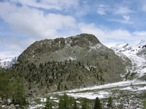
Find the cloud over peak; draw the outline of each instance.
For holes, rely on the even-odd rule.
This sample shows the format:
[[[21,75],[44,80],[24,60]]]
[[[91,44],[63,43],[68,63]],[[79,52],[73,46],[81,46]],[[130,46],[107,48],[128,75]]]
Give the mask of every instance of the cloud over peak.
[[[146,14],[146,6],[143,2],[134,0],[130,1],[124,0],[117,1],[113,0],[83,0],[85,1],[79,0],[2,0],[0,3],[0,55],[1,57],[19,54],[21,52],[34,41],[46,38],[50,38],[63,37],[74,35],[81,33],[88,33],[95,34],[104,44],[110,43],[124,41],[130,42],[139,39],[145,39],[146,35],[146,27],[145,29],[146,21],[145,22]]]

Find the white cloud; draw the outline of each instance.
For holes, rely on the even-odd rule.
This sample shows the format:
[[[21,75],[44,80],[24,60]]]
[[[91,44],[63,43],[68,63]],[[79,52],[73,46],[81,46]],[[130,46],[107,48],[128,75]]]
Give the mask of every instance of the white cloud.
[[[79,29],[81,33],[89,33],[97,35],[100,37],[100,36],[104,36],[104,31],[101,29],[96,27],[95,24],[90,24],[80,23],[79,25]]]
[[[108,29],[109,30],[105,29],[102,29],[97,27],[93,24],[80,24],[79,27],[80,31],[84,33],[88,33],[96,35],[99,40],[104,44],[108,46],[114,45],[116,43],[126,42],[132,44],[134,42],[136,42],[140,40],[145,40],[146,35],[146,31],[143,31],[131,32],[127,30],[119,29],[112,30]]]
[[[14,51],[16,52],[8,51],[2,51],[4,52],[0,51],[0,59],[3,59],[9,57],[14,57],[19,55],[19,52],[18,52]]]
[[[23,38],[20,36],[19,37],[13,36],[0,36],[0,60],[1,58],[12,57],[20,55],[20,52],[21,54],[24,50],[25,49],[37,39],[34,39],[30,37],[31,38],[27,37]]]
[[[72,28],[72,30],[75,26],[76,22],[74,18],[70,16],[67,16],[59,14],[43,14],[45,13],[41,11],[36,9],[30,8],[24,6],[22,7],[18,7],[7,2],[8,3],[0,3],[0,10],[4,10],[2,11],[0,11],[0,17],[4,19],[3,20],[11,25],[12,29],[16,31],[17,32],[26,33],[33,36],[39,36],[44,37],[55,36],[57,34],[57,30],[61,29],[62,28]]]
[[[146,4],[144,2],[144,5],[142,7],[142,11],[145,11],[146,13]]]
[[[146,36],[146,31],[137,31],[133,33],[135,37],[136,35],[137,37],[137,38],[141,39],[139,38],[144,39]]]
[[[126,22],[129,22],[130,20],[130,16],[124,15],[123,18]]]
[[[38,0],[9,0],[15,3],[21,3],[22,5],[34,7],[36,8],[49,9],[64,10],[62,9],[72,8],[70,7],[75,8],[77,5],[78,7],[79,0],[40,0],[38,3]]]
[[[2,43],[2,46],[0,43],[0,60],[1,58],[12,57],[17,56],[21,53],[23,49],[22,50],[21,45],[15,42],[17,44],[13,44],[9,41]]]
[[[109,39],[115,39],[113,40],[118,39],[125,40],[129,39],[131,35],[128,31],[120,29],[112,30],[107,30],[96,27],[94,24],[80,24],[80,26],[79,27],[81,32],[86,33],[87,32],[88,33],[95,34],[98,38],[102,40]]]
[[[107,7],[104,5],[99,5],[97,9],[97,13],[100,15],[105,15],[107,10]]]
[[[116,29],[116,30],[111,31],[113,30],[111,30],[107,33],[108,37],[112,39],[125,40],[127,40],[131,38],[131,35],[129,31],[120,29]]]
[[[115,8],[113,9],[115,16],[116,14],[115,18],[109,19],[109,21],[120,22],[118,23],[129,24],[133,24],[133,22],[130,16],[130,13],[134,13],[134,11],[127,7],[121,6]],[[117,16],[118,14],[118,18]],[[122,18],[119,18],[120,17]]]
[[[115,10],[115,14],[123,15],[128,14],[134,12],[132,10],[127,7],[121,7],[123,6],[119,7]]]
[[[127,24],[133,24],[133,22],[130,17],[131,16],[125,15],[120,16],[123,18],[111,19],[108,20],[111,21]]]

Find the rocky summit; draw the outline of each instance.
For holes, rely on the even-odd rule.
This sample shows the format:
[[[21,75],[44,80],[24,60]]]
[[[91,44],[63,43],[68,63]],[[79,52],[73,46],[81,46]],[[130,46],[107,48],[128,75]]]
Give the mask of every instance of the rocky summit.
[[[37,41],[31,45],[19,56],[17,61],[15,65],[12,67],[18,71],[20,76],[25,78],[27,89],[27,91],[31,94],[41,93],[48,92],[78,88],[97,85],[114,82],[121,81],[122,79],[122,75],[124,75],[126,71],[126,65],[130,65],[130,61],[124,61],[119,57],[115,54],[113,50],[108,48],[101,43],[97,38],[97,37],[91,34],[82,34],[74,36],[73,36],[66,38],[48,39],[39,41]]]
[[[98,44],[100,44],[99,40],[93,35],[86,34],[82,34],[80,35],[74,36],[66,38],[48,39],[40,41],[37,41],[30,46],[22,53],[18,59],[18,61],[25,60],[23,59],[30,61],[30,62],[34,62],[37,61],[37,63],[43,63],[47,61],[64,61],[70,59],[75,60],[76,58],[80,58],[87,54],[85,54],[81,53],[81,51],[89,49],[89,48]]]

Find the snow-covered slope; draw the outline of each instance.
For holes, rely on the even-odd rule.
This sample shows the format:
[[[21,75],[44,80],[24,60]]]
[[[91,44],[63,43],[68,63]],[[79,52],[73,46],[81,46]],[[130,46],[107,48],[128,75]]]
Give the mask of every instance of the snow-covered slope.
[[[11,67],[14,63],[15,65],[15,63],[17,59],[16,57],[7,57],[9,58],[0,59],[0,67],[5,68]]]
[[[139,41],[136,45],[132,46],[127,43],[117,44],[115,46],[111,47],[115,52],[118,55],[123,58],[123,56],[126,56],[131,60],[132,66],[131,70],[130,68],[130,73],[133,74],[134,78],[133,76],[133,79],[142,79],[146,80],[146,76],[145,78],[146,74],[146,41]]]

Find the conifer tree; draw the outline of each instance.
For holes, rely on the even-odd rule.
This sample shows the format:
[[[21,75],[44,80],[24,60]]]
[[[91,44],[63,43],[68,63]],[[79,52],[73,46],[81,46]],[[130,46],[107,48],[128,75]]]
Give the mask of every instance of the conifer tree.
[[[15,104],[23,105],[27,105],[26,97],[24,84],[23,83],[23,79],[16,76],[15,79],[15,81],[14,79],[12,85],[11,83],[11,87],[12,91],[11,89],[12,93],[12,102]]]
[[[64,96],[60,97],[59,102],[59,109],[67,109],[67,95],[65,93]]]
[[[69,96],[68,98],[67,94],[64,94],[61,98],[60,96],[59,103],[59,109],[72,109],[72,103],[73,105],[72,101],[73,101]]]
[[[47,96],[47,99],[46,104],[44,109],[52,109],[52,103],[49,96],[48,98]]]
[[[8,103],[8,101],[7,101],[11,94],[10,87],[10,85],[11,81],[10,83],[9,73],[7,73],[6,69],[5,72],[2,68],[0,71],[0,97],[3,101],[4,103]]]
[[[22,78],[19,78],[18,73],[17,73],[13,70],[5,69],[4,71],[0,71],[0,98],[2,98],[3,102],[7,104],[8,103],[8,99],[10,99],[11,100],[13,104],[25,105],[27,104],[26,97],[25,93],[24,86]]]
[[[73,109],[78,109],[77,104],[76,100],[75,102],[74,100]]]
[[[143,104],[143,109],[146,109],[146,101],[144,101]]]
[[[95,99],[94,109],[102,109],[100,101],[98,97]]]
[[[110,108],[112,108],[112,99],[113,98],[109,97],[107,106]]]
[[[89,109],[88,102],[87,104],[87,100],[88,99],[84,98],[81,105],[81,109]]]

